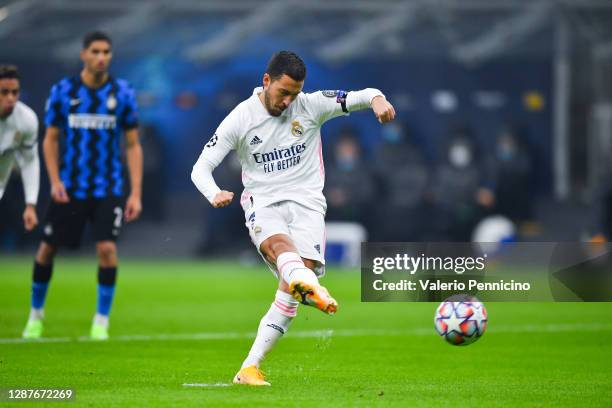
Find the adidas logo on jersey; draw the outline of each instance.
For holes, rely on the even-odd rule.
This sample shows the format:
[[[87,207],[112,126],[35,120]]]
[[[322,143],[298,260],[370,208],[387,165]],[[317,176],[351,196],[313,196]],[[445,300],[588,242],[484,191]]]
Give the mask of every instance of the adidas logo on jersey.
[[[251,141],[250,140],[250,145],[254,145],[261,144],[263,142],[256,134],[256,137],[255,135]]]

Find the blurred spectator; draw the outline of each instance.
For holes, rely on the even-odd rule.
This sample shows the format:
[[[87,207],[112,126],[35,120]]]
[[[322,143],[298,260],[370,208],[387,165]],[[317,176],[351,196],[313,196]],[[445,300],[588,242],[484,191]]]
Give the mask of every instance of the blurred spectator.
[[[334,145],[332,160],[327,163],[326,173],[325,194],[328,206],[327,213],[327,219],[331,221],[355,221],[362,224],[369,230],[374,219],[374,214],[370,211],[376,192],[375,180],[372,174],[362,159],[362,150],[357,138],[351,129],[347,128],[342,131]]]
[[[374,234],[373,239],[392,241],[419,241],[426,227],[426,219],[423,215],[424,209],[424,196],[427,188],[428,178],[428,169],[422,149],[411,141],[410,135],[405,126],[399,122],[392,122],[382,127],[382,139],[375,152],[375,166],[378,183],[382,188],[377,203],[380,212]]]
[[[163,221],[165,215],[164,211],[165,197],[166,197],[163,171],[164,156],[164,152],[161,138],[155,126],[151,125],[144,125],[141,130],[141,144],[145,160],[143,162],[143,192],[142,201],[144,210],[142,214],[142,219],[150,219],[159,222]]]
[[[493,167],[491,172],[495,198],[494,212],[506,216],[516,223],[524,222],[531,218],[532,210],[532,198],[530,192],[530,180],[532,167],[530,154],[514,129],[506,126],[497,138],[493,158]]]
[[[438,239],[458,241],[469,241],[474,227],[478,221],[494,205],[495,199],[493,191],[487,187],[484,169],[484,161],[479,155],[479,150],[468,129],[458,129],[451,137],[449,142],[444,150],[441,158],[434,171],[434,178],[429,195],[432,213],[430,217],[431,224],[432,239]]]

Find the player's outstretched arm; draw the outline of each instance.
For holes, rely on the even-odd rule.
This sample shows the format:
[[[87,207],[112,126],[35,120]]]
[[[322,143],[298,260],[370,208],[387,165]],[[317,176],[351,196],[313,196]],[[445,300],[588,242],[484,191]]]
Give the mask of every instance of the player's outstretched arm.
[[[383,124],[393,120],[396,115],[394,108],[386,99],[384,95],[380,90],[373,88],[366,88],[361,90],[347,92],[342,90],[334,91],[330,90],[315,92],[306,96],[308,109],[317,121],[321,125],[327,121],[336,117],[361,110],[371,109],[380,123]]]
[[[54,201],[60,203],[66,203],[70,201],[64,185],[59,176],[59,144],[60,128],[53,126],[49,126],[46,130],[43,145],[43,152],[47,170],[51,186],[51,196]]]

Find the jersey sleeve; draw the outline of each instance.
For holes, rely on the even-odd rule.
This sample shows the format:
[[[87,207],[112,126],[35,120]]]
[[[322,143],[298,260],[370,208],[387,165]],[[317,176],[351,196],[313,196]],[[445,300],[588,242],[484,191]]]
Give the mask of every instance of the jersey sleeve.
[[[20,169],[22,178],[26,204],[36,205],[39,190],[40,180],[40,168],[38,152],[38,120],[35,114],[32,112],[25,124],[22,131],[23,137],[23,141],[15,153],[15,159]]]
[[[306,109],[309,110],[317,122],[321,125],[329,120],[342,115],[347,115],[351,112],[369,108],[371,104],[372,99],[377,96],[384,96],[382,92],[377,89],[371,88],[367,88],[359,91],[329,90],[320,91],[310,94],[306,94],[307,105]]]
[[[119,119],[120,125],[124,130],[132,129],[138,127],[138,110],[135,91],[130,85],[125,90],[125,106]]]
[[[201,193],[212,203],[215,195],[221,190],[215,182],[212,176],[212,171],[218,166],[231,150],[236,150],[240,135],[239,116],[238,111],[232,111],[221,123],[214,134],[205,145],[196,163],[194,164],[191,175],[191,179]]]
[[[305,94],[306,98],[306,108],[318,123],[321,125],[329,120],[342,115],[348,115],[349,111],[346,107],[346,92],[341,90],[325,90],[307,94]]]
[[[63,104],[60,84],[55,84],[51,89],[51,91],[46,103],[45,120],[45,126],[47,127],[54,126],[60,128],[64,128],[66,124],[66,117],[63,112]]]

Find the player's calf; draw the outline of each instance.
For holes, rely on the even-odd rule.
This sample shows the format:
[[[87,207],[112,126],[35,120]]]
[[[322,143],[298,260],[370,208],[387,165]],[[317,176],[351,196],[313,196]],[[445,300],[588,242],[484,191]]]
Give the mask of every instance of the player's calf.
[[[116,260],[116,245],[112,242],[99,242],[97,246],[100,264],[98,269],[97,308],[94,316],[90,333],[90,337],[94,340],[107,340],[109,337],[108,331],[109,323],[109,316],[115,291],[117,271]]]
[[[43,264],[35,260],[33,267],[31,295],[31,308],[28,321],[22,335],[25,339],[37,339],[42,336],[43,330],[44,306],[46,298],[48,287],[51,279],[53,267],[53,263]]]
[[[264,358],[287,331],[293,318],[297,315],[298,303],[288,293],[278,290],[276,294],[275,299],[268,311],[261,320],[259,326],[255,340],[247,357],[244,361],[241,368],[234,378],[233,382],[237,384],[256,385],[270,385],[265,379],[259,367]]]

